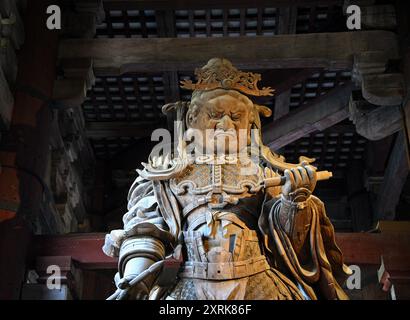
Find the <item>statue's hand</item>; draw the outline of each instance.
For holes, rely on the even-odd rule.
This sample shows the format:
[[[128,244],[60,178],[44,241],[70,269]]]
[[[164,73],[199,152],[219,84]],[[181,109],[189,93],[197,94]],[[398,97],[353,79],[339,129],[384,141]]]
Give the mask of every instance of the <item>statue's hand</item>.
[[[288,169],[284,171],[284,176],[286,177],[286,181],[282,188],[282,193],[285,198],[293,201],[298,202],[305,201],[308,196],[313,192],[317,182],[316,170],[313,166],[306,164],[302,164],[302,166],[288,170]]]
[[[147,300],[149,296],[152,284],[150,281],[143,280],[129,287],[124,286],[124,288],[119,296],[120,301],[121,300]],[[134,277],[124,277],[124,278],[120,280],[120,285],[121,287],[121,282],[131,282],[133,278]]]
[[[151,270],[151,266],[153,265],[153,261],[149,259],[141,257],[130,259],[126,265],[124,272],[124,276],[121,280],[118,273],[116,274],[115,281],[118,288],[122,289],[121,293],[117,299],[124,300],[144,300],[148,299],[151,290],[159,274],[159,270]],[[147,274],[147,276],[143,276],[142,280],[133,283],[133,279],[137,278],[140,274],[142,276],[143,273]]]

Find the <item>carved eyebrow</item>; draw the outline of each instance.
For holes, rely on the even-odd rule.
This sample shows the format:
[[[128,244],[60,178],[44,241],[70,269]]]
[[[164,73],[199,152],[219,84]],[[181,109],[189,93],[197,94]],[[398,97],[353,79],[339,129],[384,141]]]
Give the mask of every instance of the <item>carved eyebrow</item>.
[[[232,113],[238,112],[242,112],[246,110],[247,107],[245,105],[241,104],[237,105],[239,104],[235,104],[232,110]]]
[[[210,105],[209,107],[208,105],[208,110],[211,111],[222,112],[223,110],[223,108],[217,105]]]
[[[245,113],[246,111],[245,109],[241,108],[239,108],[235,107],[234,109],[230,111],[230,114],[233,115],[241,115]]]
[[[207,112],[209,117],[216,119],[218,119],[222,117],[224,113],[222,112],[220,112],[216,110],[208,110]]]

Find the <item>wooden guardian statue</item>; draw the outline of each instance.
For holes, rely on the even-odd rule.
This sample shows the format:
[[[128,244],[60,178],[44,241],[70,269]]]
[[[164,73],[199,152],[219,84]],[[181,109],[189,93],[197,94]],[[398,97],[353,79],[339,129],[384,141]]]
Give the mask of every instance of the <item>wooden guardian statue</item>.
[[[326,215],[324,204],[313,194],[317,181],[330,178],[331,172],[318,171],[311,165],[312,159],[301,157],[299,165],[287,163],[262,143],[260,116],[271,116],[271,109],[251,102],[252,96],[273,95],[272,88],[258,88],[259,74],[238,71],[227,59],[213,58],[202,68],[196,70],[197,82],[183,81],[181,87],[193,90],[191,102],[178,102],[164,106],[164,112],[175,112],[178,121],[177,136],[173,150],[151,155],[129,191],[127,213],[123,216],[124,228],[107,234],[103,250],[108,256],[119,256],[119,264],[115,282],[118,289],[109,299],[193,299],[220,300],[265,299],[279,300],[348,299],[340,285],[350,270],[343,263],[342,253],[336,244],[333,226]],[[185,139],[186,135],[195,136],[193,140]]]

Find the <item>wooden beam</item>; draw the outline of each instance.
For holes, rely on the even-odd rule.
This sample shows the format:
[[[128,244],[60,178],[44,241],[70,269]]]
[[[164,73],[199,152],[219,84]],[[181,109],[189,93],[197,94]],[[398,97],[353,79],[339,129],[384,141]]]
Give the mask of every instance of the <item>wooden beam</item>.
[[[72,59],[64,61],[60,66],[65,76],[56,80],[54,84],[53,95],[53,99],[65,107],[69,107],[74,108],[82,105],[87,95],[87,91],[90,90],[95,83],[95,77],[93,71],[93,64],[91,59]]]
[[[410,165],[408,161],[405,132],[402,129],[398,134],[388,161],[384,176],[382,185],[379,190],[378,199],[375,209],[374,208],[376,220],[395,220],[396,207],[400,199],[401,192],[409,174]]]
[[[165,98],[165,103],[172,103],[180,100],[179,83],[179,79],[178,74],[175,70],[174,72],[164,72],[163,75],[164,88]],[[175,114],[174,112],[168,112],[166,115],[167,121],[167,125],[168,129],[172,132],[174,128]]]
[[[345,263],[349,265],[352,264],[359,264],[380,265],[382,255],[383,259],[389,261],[390,269],[401,270],[399,269],[410,270],[410,257],[409,250],[407,249],[410,244],[410,235],[407,233],[385,233],[336,233],[336,241],[343,254]]]
[[[403,117],[401,107],[400,105],[394,106],[377,106],[370,104],[365,100],[354,100],[355,93],[351,97],[349,104],[350,115],[349,117],[355,125],[357,133],[370,140],[375,141],[385,138],[403,129]]]
[[[333,90],[328,94],[317,99],[311,105],[303,106],[279,120],[269,124],[263,128],[263,133],[264,143],[269,146],[272,150],[276,150],[306,135],[319,130],[321,131],[332,126],[348,117],[348,103],[352,88],[352,84],[349,83]]]
[[[260,86],[269,86],[275,89],[275,97],[286,91],[290,89],[295,85],[300,83],[304,81],[309,77],[316,73],[320,72],[323,68],[287,68],[285,69],[254,70],[259,73],[260,73],[262,78]]]
[[[383,139],[376,141],[368,141],[366,147],[365,159],[366,165],[366,188],[370,193],[371,201],[373,205],[377,200],[377,196],[380,186],[382,185],[384,173],[392,147],[394,140],[394,134]]]
[[[163,124],[159,122],[111,122],[96,121],[92,122],[86,122],[86,133],[87,137],[96,139],[100,138],[113,137],[147,137],[151,135],[154,130],[158,128],[163,127]]]
[[[378,230],[383,233],[405,233],[410,234],[410,221],[395,221],[383,220],[378,223]]]
[[[320,72],[323,69],[317,68],[291,68],[287,69],[280,69],[258,70],[255,71],[261,73],[262,80],[260,86],[260,87],[269,86],[275,89],[274,108],[274,120],[281,118],[289,113],[290,97],[292,87],[305,81],[309,77],[316,73]],[[254,99],[256,103],[265,104],[273,98],[269,97],[259,97]]]
[[[78,58],[89,58],[93,60],[95,73],[99,75],[116,75],[129,72],[191,71],[204,64],[212,57],[224,57],[231,60],[234,65],[241,69],[306,68],[318,67],[327,68],[352,68],[353,56],[359,52],[372,50],[381,51],[388,49],[389,58],[393,59],[398,57],[397,41],[395,33],[383,31],[358,31],[354,32],[326,33],[268,36],[224,38],[186,38],[94,39],[69,39],[61,41],[59,51],[59,60]]]
[[[102,247],[104,243],[105,234],[101,233],[89,233],[87,234],[69,234],[62,236],[36,236],[32,250],[32,258],[39,256],[62,256],[62,252],[66,256],[70,256],[78,265],[82,269],[113,269],[117,268],[118,264],[117,260],[109,257],[102,252]]]
[[[277,21],[278,19],[277,26],[277,34],[295,34],[296,32],[297,14],[297,7],[293,6],[295,7],[287,7],[279,8],[278,10]]]
[[[402,104],[404,97],[405,88],[404,87],[404,79],[402,73],[386,73],[384,74],[371,74],[363,76],[362,86],[361,84],[362,89],[363,97],[369,102],[375,105],[386,106],[396,106]]]
[[[399,270],[402,269],[410,269],[410,255],[408,249],[410,245],[410,236],[406,233],[336,233],[336,241],[343,253],[346,264],[361,264],[380,265],[381,260],[381,256],[390,261],[391,269]],[[85,269],[113,269],[117,268],[117,260],[104,255],[101,249],[104,243],[105,234],[101,233],[90,233],[88,234],[75,234],[51,236],[36,236],[33,241],[32,256],[71,256],[73,260],[77,262],[80,268]]]
[[[174,10],[156,10],[157,31],[159,36],[162,37],[169,37],[171,38],[176,37],[176,27]],[[165,103],[170,103],[178,101],[180,96],[179,91],[179,81],[178,72],[174,71],[169,72],[163,72],[162,77],[163,77],[165,98]],[[173,112],[166,113],[167,122],[167,126],[170,131],[173,131],[175,117]]]
[[[277,22],[276,34],[296,34],[297,12],[297,7],[284,7],[282,8],[278,8],[278,12],[276,20]],[[289,112],[291,89],[294,84],[292,84],[284,91],[279,94],[276,86],[275,85],[276,95],[274,105],[274,120],[277,120],[282,117],[288,114]],[[288,77],[292,80],[296,78],[297,77]],[[271,86],[274,84],[270,84]]]

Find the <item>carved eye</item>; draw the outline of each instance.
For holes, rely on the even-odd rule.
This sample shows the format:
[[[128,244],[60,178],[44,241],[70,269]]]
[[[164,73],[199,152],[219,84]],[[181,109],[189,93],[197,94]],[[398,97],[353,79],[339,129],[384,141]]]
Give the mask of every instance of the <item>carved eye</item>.
[[[210,114],[210,118],[215,119],[219,119],[220,118],[219,114],[218,114],[215,112],[211,112]]]
[[[231,117],[232,120],[235,121],[239,121],[241,117],[241,115],[239,114],[233,114]]]

